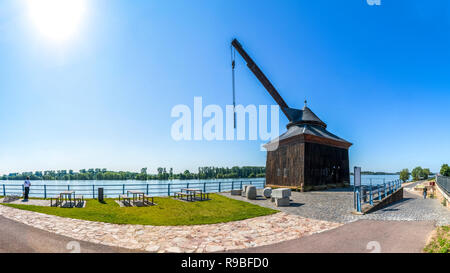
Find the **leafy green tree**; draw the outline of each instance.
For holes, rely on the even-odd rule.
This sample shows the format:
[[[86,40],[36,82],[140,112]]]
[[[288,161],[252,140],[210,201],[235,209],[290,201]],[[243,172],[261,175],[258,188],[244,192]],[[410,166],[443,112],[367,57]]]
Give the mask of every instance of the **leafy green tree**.
[[[420,166],[418,167],[417,167],[413,169],[411,174],[413,178],[414,181],[420,180],[423,175],[423,170]]]
[[[440,170],[440,174],[444,176],[450,176],[450,166],[447,164],[443,164]]]
[[[429,168],[424,168],[422,172],[422,175],[424,179],[428,179],[430,174],[431,174],[431,172]]]
[[[407,169],[403,169],[400,173],[400,180],[403,180],[401,181],[406,182],[409,178],[409,170]]]

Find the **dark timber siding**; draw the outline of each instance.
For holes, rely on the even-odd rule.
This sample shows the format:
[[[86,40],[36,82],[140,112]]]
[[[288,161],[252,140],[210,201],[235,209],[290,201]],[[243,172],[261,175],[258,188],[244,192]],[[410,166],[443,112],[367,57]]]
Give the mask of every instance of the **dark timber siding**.
[[[349,170],[348,149],[313,143],[296,142],[282,145],[275,151],[269,151],[267,155],[266,170],[266,183],[270,185],[291,186],[299,187],[302,186],[318,186],[330,184],[336,184],[349,183],[350,179],[349,174]]]

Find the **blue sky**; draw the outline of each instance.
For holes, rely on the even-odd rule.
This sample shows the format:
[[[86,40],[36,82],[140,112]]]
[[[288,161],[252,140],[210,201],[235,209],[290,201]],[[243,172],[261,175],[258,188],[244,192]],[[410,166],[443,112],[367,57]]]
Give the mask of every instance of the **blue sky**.
[[[328,124],[328,130],[355,144],[350,149],[351,168],[355,165],[374,171],[396,171],[421,165],[437,172],[441,164],[450,162],[450,90],[450,3],[443,1],[382,0],[382,6],[368,6],[364,0],[340,1],[178,1],[142,1],[90,0],[75,36],[63,44],[55,44],[39,34],[29,18],[25,1],[6,0],[0,3],[0,173],[34,170],[103,167],[114,170],[137,170],[147,166],[153,173],[158,166],[173,167],[177,171],[204,166],[265,165],[266,154],[259,150],[260,141],[174,141],[169,132],[175,119],[170,117],[171,109],[178,104],[193,105],[193,96],[203,96],[203,104],[217,104],[224,106],[231,103],[230,41],[237,37],[290,106],[300,108],[306,98],[311,109]],[[241,104],[274,104],[273,100],[238,56],[236,76],[237,102]],[[287,119],[280,116],[280,131],[284,132]]]

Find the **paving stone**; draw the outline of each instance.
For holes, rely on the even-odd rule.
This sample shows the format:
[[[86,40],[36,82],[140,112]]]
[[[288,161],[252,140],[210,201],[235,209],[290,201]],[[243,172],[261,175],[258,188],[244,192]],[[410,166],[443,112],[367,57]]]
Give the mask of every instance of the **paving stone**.
[[[154,226],[132,225],[122,225],[67,218],[13,208],[0,205],[0,215],[25,224],[76,239],[108,245],[161,253],[166,252],[213,252],[272,244],[332,229],[342,225],[338,223],[304,218],[300,216],[287,214],[283,212],[244,220],[216,224],[184,226]]]

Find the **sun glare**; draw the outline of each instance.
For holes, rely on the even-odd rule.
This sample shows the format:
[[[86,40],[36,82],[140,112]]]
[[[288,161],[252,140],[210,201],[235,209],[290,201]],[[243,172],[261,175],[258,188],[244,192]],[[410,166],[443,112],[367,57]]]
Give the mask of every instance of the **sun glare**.
[[[83,19],[86,9],[86,0],[27,0],[27,2],[30,18],[34,25],[41,35],[52,41],[59,43],[64,42],[72,38],[78,31]]]

